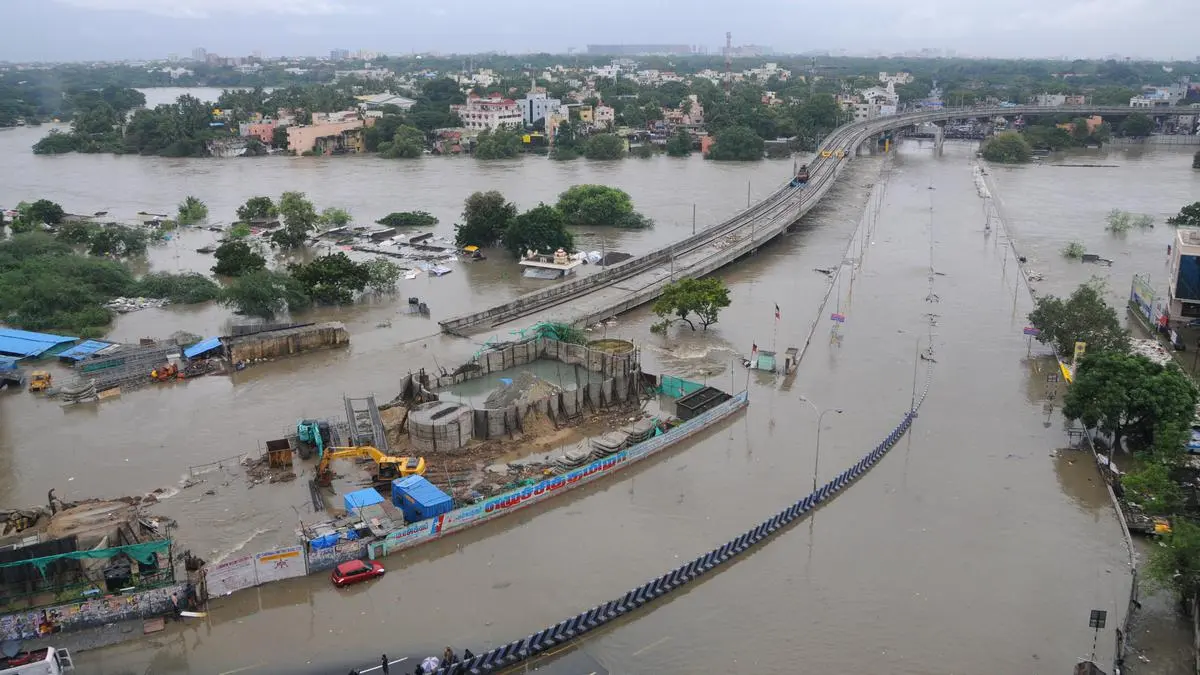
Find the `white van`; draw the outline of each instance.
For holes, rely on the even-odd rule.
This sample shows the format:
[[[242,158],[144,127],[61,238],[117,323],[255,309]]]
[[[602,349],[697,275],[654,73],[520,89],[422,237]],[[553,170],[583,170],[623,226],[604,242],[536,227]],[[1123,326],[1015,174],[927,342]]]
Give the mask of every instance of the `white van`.
[[[49,647],[26,652],[19,652],[7,657],[0,657],[0,675],[61,675],[75,670],[68,650]]]

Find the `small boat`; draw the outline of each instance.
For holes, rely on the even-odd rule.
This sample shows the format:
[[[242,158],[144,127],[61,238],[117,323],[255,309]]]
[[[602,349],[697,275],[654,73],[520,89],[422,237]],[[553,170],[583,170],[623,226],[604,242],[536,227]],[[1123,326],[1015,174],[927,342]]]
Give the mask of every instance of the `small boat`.
[[[202,254],[211,254],[215,252],[216,248],[210,245],[207,245],[196,249],[196,252]]]

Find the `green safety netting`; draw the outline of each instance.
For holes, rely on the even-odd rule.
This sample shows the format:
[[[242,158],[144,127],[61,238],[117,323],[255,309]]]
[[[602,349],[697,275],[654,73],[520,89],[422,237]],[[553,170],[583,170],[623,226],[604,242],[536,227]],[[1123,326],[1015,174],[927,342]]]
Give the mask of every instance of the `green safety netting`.
[[[170,546],[170,540],[159,540],[150,542],[93,550],[78,551],[4,563],[0,563],[0,568],[16,567],[22,565],[35,565],[44,578],[47,566],[59,560],[108,559],[124,554],[142,564],[150,564],[154,562],[154,555],[168,550]]]
[[[663,375],[660,379],[659,393],[675,398],[679,398],[703,388],[703,384],[689,381],[673,376]]]

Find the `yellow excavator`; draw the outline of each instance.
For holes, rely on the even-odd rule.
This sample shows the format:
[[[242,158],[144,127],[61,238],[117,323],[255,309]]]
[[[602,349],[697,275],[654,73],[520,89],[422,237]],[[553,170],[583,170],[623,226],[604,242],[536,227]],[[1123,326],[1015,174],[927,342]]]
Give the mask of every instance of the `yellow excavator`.
[[[426,468],[425,459],[421,457],[399,457],[386,455],[375,447],[367,446],[337,447],[326,448],[316,470],[316,483],[324,488],[330,486],[334,475],[331,466],[333,460],[343,458],[368,458],[374,461],[377,470],[373,476],[376,483],[386,482],[411,475],[424,475]]]

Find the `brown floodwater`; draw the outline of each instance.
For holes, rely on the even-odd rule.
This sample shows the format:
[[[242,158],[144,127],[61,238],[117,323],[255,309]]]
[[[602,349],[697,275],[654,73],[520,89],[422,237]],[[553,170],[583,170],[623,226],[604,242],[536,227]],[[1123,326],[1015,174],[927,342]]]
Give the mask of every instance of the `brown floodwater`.
[[[1046,424],[1044,376],[1020,332],[1030,304],[998,235],[985,236],[973,175],[973,147],[952,144],[936,159],[927,144],[905,143],[889,165],[879,158],[856,160],[821,207],[796,230],[719,274],[731,286],[733,304],[709,330],[651,335],[648,309],[622,316],[606,332],[642,343],[645,368],[751,390],[747,413],[650,462],[513,516],[385,560],[390,575],[369,585],[336,592],[320,574],[215,600],[208,620],[170,628],[164,636],[88,653],[79,658],[93,673],[138,673],[297,672],[309,664],[363,664],[375,653],[439,653],[445,644],[481,651],[598,604],[724,540],[809,490],[814,468],[815,406],[845,411],[825,416],[819,463],[823,479],[854,462],[894,426],[910,402],[916,345],[934,313],[934,385],[911,435],[882,464],[814,518],[713,578],[586,640],[579,648],[614,673],[767,672],[1067,672],[1091,647],[1090,608],[1121,616],[1128,593],[1127,554],[1103,489],[1085,457],[1067,454],[1059,417]],[[460,363],[479,345],[438,335],[435,319],[520,293],[528,284],[499,259],[456,266],[447,277],[401,282],[400,295],[429,298],[435,320],[405,316],[403,302],[384,300],[318,314],[347,322],[353,341],[349,349],[257,366],[229,378],[211,378],[140,390],[101,405],[70,411],[23,394],[0,398],[0,493],[5,504],[38,503],[51,486],[63,497],[138,493],[176,484],[189,467],[246,452],[285,431],[299,417],[337,414],[343,394],[392,396],[401,373],[426,365]],[[444,235],[469,191],[495,187],[527,208],[580,181],[623,186],[658,224],[647,232],[613,233],[608,248],[639,252],[690,233],[693,198],[710,225],[744,205],[746,184],[763,196],[786,177],[790,162],[728,167],[695,159],[556,164],[531,158],[498,164],[426,157],[417,167],[370,158],[191,160],[125,157],[36,157],[19,151],[41,132],[0,132],[0,146],[12,143],[13,178],[0,188],[0,203],[45,195],[72,210],[163,210],[193,192],[226,218],[249,195],[304,189],[320,205],[348,206],[363,220],[404,208],[434,211]],[[302,483],[247,488],[239,470],[226,466],[157,507],[180,521],[179,541],[207,558],[289,542],[298,519],[314,519]],[[212,336],[230,319],[221,308],[150,309],[120,318],[113,333],[120,337],[162,336],[180,329]],[[752,347],[803,346],[815,316],[818,324],[795,383],[744,371],[735,360]],[[191,252],[197,232],[151,253],[156,270],[211,265]],[[1114,182],[1149,187],[1165,169],[1149,160]],[[823,304],[830,277],[814,270],[844,266],[828,305]],[[1111,660],[1112,620],[1100,637],[1100,661]],[[999,181],[1006,210],[1027,197]],[[835,341],[827,315],[835,310],[847,315]],[[934,281],[930,302],[931,203]]]

